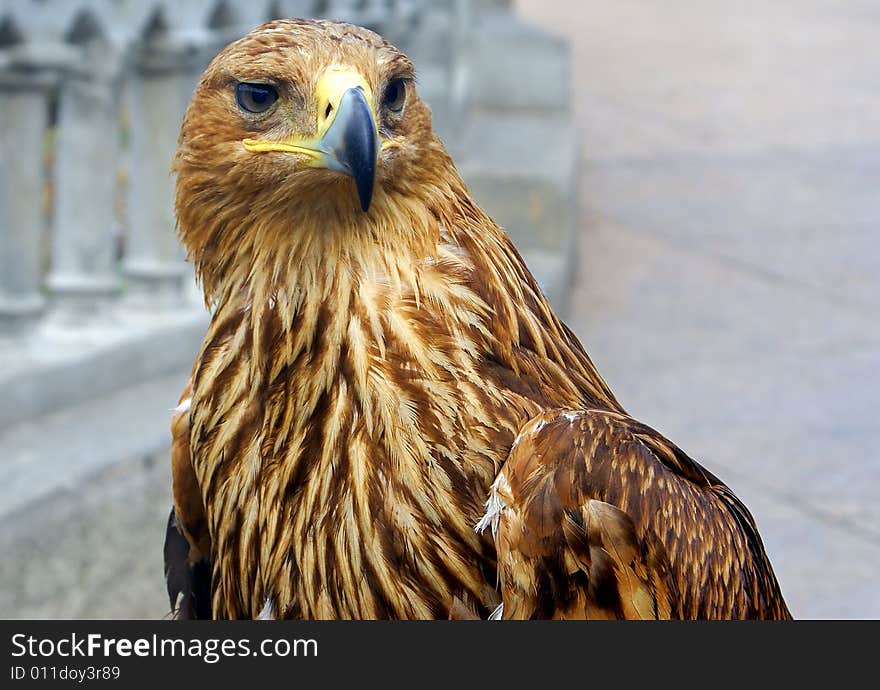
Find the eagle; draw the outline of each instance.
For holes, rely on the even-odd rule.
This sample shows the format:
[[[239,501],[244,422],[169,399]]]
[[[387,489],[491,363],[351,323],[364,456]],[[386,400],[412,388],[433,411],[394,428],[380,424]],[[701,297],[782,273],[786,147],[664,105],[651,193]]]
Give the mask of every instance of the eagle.
[[[178,229],[213,315],[172,421],[172,508],[165,535],[166,578],[171,605],[179,618],[414,619],[788,619],[790,614],[750,512],[725,484],[652,428],[629,416],[602,379],[580,341],[557,316],[505,232],[473,200],[433,128],[429,108],[418,96],[413,63],[386,40],[365,28],[327,21],[277,20],[263,25],[218,53],[201,78],[183,119],[174,164]]]

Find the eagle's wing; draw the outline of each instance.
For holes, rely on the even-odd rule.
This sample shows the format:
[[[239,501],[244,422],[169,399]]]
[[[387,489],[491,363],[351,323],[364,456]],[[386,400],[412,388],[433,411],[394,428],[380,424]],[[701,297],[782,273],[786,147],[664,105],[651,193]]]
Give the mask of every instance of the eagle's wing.
[[[571,411],[546,411],[525,424],[492,488],[486,514],[477,529],[492,527],[496,544],[503,618],[790,618],[753,520],[745,507],[724,484],[654,430],[626,416],[601,410]]]
[[[188,619],[211,618],[211,574],[210,557],[211,545],[201,494],[191,462],[190,443],[190,411],[191,382],[185,388],[172,418],[172,449],[171,454],[172,470],[173,505],[167,527],[164,551],[166,582],[171,606],[177,618]]]

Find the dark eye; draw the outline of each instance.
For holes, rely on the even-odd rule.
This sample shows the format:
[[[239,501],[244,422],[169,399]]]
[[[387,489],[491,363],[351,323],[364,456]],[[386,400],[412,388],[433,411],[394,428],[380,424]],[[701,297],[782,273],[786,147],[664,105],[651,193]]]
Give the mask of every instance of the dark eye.
[[[391,80],[385,90],[382,101],[382,106],[393,113],[400,113],[403,109],[406,98],[406,81],[401,78]]]
[[[250,113],[262,113],[269,109],[278,99],[278,93],[274,86],[268,84],[248,83],[242,82],[237,85],[236,90],[236,99],[240,108]]]

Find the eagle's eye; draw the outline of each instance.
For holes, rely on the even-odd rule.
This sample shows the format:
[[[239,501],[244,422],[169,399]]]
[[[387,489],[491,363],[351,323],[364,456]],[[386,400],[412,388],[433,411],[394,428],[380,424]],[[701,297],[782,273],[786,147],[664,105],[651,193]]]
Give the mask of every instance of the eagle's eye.
[[[396,78],[389,82],[384,92],[382,100],[382,107],[393,113],[400,113],[403,109],[406,99],[406,80],[402,78]]]
[[[237,84],[236,89],[236,99],[240,108],[247,112],[256,114],[265,112],[278,100],[278,93],[275,87],[269,84],[252,83],[242,82]]]

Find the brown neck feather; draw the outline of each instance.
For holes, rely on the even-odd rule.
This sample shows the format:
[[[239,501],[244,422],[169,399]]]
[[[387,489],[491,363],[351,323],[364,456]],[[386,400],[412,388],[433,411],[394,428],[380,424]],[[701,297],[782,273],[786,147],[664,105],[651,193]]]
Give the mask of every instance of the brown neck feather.
[[[596,406],[620,409],[575,338],[556,317],[504,233],[473,204],[453,168],[448,187],[434,187],[432,194],[403,196],[395,191],[380,193],[368,217],[293,208],[257,213],[234,229],[218,214],[223,249],[190,241],[208,299],[216,302],[215,315],[200,354],[193,387],[193,462],[207,506],[217,562],[215,608],[228,615],[247,615],[261,609],[267,595],[291,615],[414,616],[441,615],[452,595],[492,605],[493,589],[487,586],[483,563],[492,563],[491,549],[473,532],[489,487],[521,425],[544,406]],[[327,545],[337,540],[340,523],[359,534],[346,548],[346,568],[354,561],[374,574],[363,591],[311,592],[312,574],[292,572],[298,568],[329,568]],[[406,542],[406,518],[400,506],[437,526],[443,546]],[[437,586],[421,599],[385,571],[401,559]],[[280,529],[277,508],[280,501],[295,529]],[[473,564],[451,571],[438,554]],[[335,523],[315,526],[310,515],[329,514]],[[261,566],[256,574],[245,555],[250,549]],[[237,506],[237,522],[229,523],[231,507]],[[363,581],[353,575],[346,587]],[[394,524],[379,530],[381,520]]]

